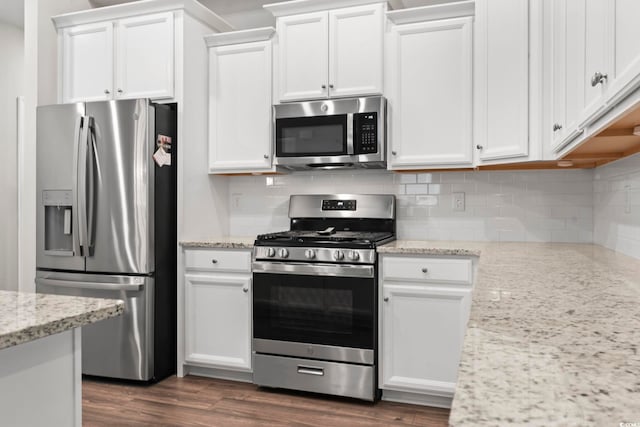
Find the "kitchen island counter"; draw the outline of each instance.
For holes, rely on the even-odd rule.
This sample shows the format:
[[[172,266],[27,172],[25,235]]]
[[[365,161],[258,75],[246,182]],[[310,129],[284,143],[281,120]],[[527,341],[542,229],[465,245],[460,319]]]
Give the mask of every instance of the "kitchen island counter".
[[[92,323],[122,314],[124,307],[124,303],[118,300],[99,299],[6,291],[0,291],[0,349],[17,345]]]
[[[80,327],[92,323],[120,315],[124,309],[124,303],[119,300],[88,298],[5,291],[0,291],[0,393],[3,397],[0,401],[0,425],[15,426],[80,426],[82,422],[81,409],[81,340]]]
[[[640,261],[596,245],[586,244],[527,243],[438,242],[397,241],[379,248],[379,253],[439,255],[479,255],[477,276],[450,418],[450,426],[565,425],[618,425],[624,422],[640,422]]]

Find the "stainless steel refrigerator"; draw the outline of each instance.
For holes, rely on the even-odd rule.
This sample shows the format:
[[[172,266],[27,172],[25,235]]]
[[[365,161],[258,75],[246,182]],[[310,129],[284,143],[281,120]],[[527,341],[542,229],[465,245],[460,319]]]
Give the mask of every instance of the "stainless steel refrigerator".
[[[148,381],[159,380],[175,372],[176,354],[176,104],[154,104],[144,99],[41,106],[37,111],[37,253],[36,291],[43,293],[122,299],[125,303],[124,315],[82,327],[82,374],[114,378]]]

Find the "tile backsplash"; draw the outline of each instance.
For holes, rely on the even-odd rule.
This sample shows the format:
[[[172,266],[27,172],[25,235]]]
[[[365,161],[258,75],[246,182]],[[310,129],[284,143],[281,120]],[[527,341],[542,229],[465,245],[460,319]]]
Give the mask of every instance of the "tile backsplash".
[[[516,171],[443,172],[415,174],[397,174],[386,171],[327,171],[301,172],[288,175],[232,177],[229,182],[230,235],[252,235],[289,228],[287,213],[289,194],[345,193],[392,194],[397,195],[397,230],[399,239],[468,240],[558,242],[593,242],[594,170],[550,170],[546,171]],[[465,211],[454,211],[453,193],[464,193]]]
[[[596,169],[594,176],[594,242],[609,248],[640,259],[640,153]]]

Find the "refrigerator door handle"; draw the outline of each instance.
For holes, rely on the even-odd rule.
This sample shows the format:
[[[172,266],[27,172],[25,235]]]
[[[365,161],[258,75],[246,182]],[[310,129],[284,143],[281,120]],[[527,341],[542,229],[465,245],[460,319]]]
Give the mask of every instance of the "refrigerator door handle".
[[[77,190],[76,194],[78,209],[78,233],[80,244],[81,256],[85,257],[89,255],[87,241],[87,199],[86,195],[87,187],[87,149],[89,133],[89,117],[84,116],[82,122],[82,129],[80,141],[78,149],[78,158],[76,179],[77,181]]]
[[[128,284],[114,283],[88,282],[81,281],[77,282],[73,281],[44,278],[36,278],[34,282],[38,285],[43,285],[55,287],[88,289],[112,291],[140,291],[144,289],[143,279],[141,278],[140,283],[132,283]]]
[[[78,201],[78,174],[80,142],[82,139],[84,128],[84,117],[79,115],[76,119],[75,128],[75,136],[73,153],[72,176],[72,191],[73,195],[72,206],[72,210],[76,217],[78,225],[80,220]],[[80,255],[82,243],[79,230],[74,230],[72,225],[74,255]]]
[[[85,217],[87,222],[87,226],[85,234],[86,238],[85,242],[86,246],[85,250],[86,256],[91,256],[93,252],[93,242],[94,218],[95,214],[94,205],[94,189],[96,188],[94,184],[95,174],[95,145],[94,118],[89,115],[87,126],[88,131],[87,138],[88,151],[85,156],[88,156],[88,173],[86,172],[88,187],[85,192],[85,205],[86,213]]]

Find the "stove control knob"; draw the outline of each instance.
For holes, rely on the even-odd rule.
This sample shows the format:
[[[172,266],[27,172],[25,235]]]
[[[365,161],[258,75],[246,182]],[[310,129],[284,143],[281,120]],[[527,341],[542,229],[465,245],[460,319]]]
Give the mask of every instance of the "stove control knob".
[[[333,256],[334,260],[338,261],[343,259],[344,257],[343,251],[337,250],[335,252],[334,250]]]
[[[350,251],[348,255],[349,259],[352,261],[356,261],[360,258],[360,254],[356,251]]]
[[[282,248],[278,251],[278,255],[282,258],[287,258],[289,254],[288,250],[286,248]]]
[[[308,249],[306,250],[305,251],[305,256],[307,259],[311,259],[315,258],[316,255],[314,250],[312,249]]]
[[[274,257],[276,253],[276,252],[274,248],[268,248],[267,247],[266,252],[267,257]]]

